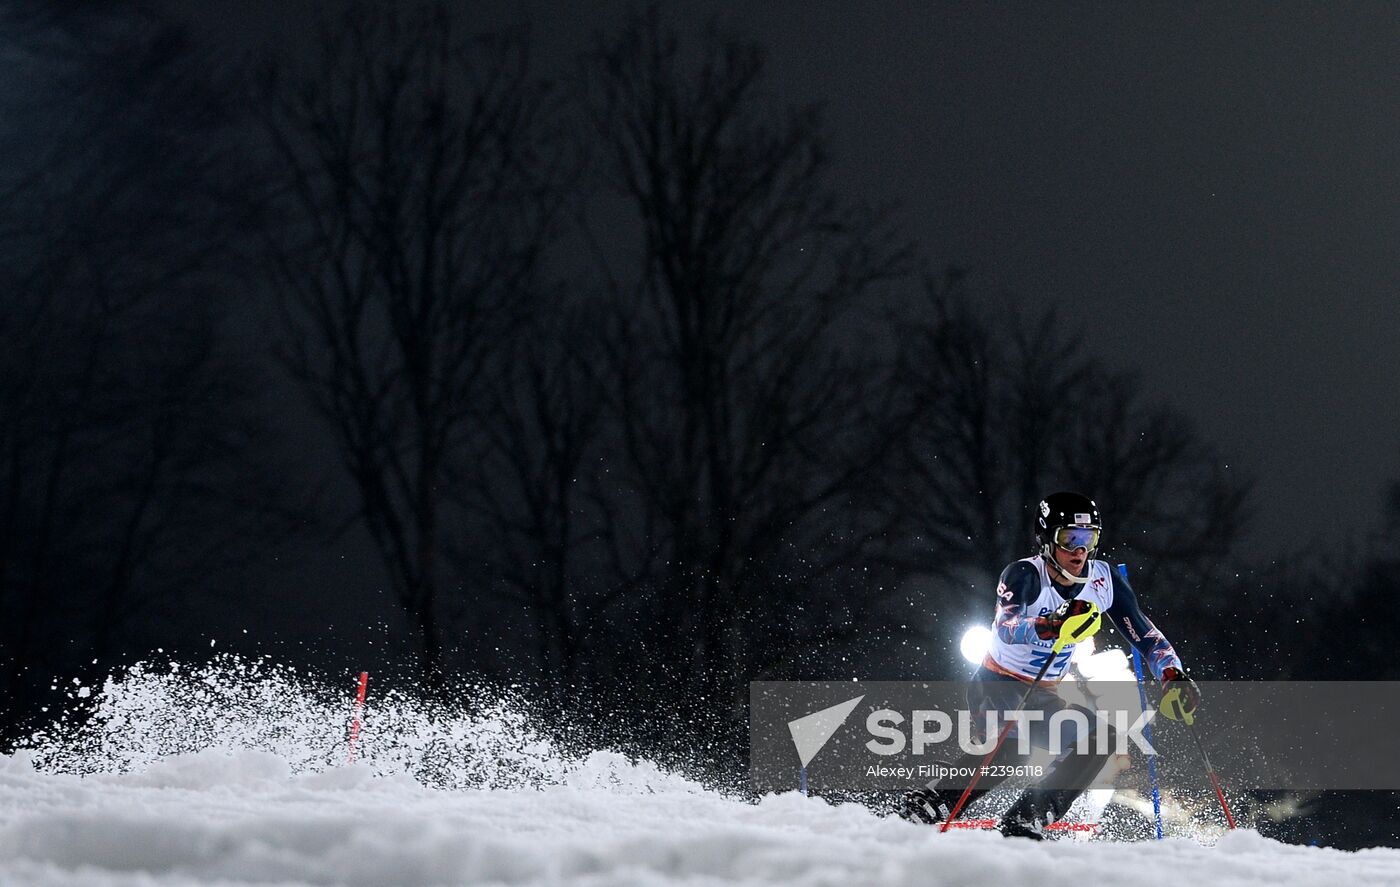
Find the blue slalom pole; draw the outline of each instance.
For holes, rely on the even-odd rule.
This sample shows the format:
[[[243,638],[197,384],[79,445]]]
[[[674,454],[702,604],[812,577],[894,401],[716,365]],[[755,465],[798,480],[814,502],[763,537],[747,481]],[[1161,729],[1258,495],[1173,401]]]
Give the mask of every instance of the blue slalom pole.
[[[1160,802],[1160,796],[1155,763],[1155,755],[1149,755],[1147,759],[1155,821],[1156,837],[1159,840],[1163,839],[1163,832]],[[1133,648],[1132,653],[1134,669],[1138,686],[1140,701],[1143,712],[1147,711],[1147,705],[1141,657],[1137,650]],[[1150,746],[1152,743],[1152,732],[1150,723],[1144,727],[1144,736]]]
[[[1153,805],[1157,840],[1163,840],[1163,832],[1160,801],[1160,795],[1155,762],[1155,755],[1148,755],[1147,760]],[[1138,687],[1141,708],[1143,712],[1148,711],[1148,704],[1145,690],[1142,660],[1138,650],[1130,644],[1134,671]],[[1148,744],[1152,746],[1152,729],[1150,723],[1145,727],[1143,732]],[[1118,569],[1126,582],[1127,572],[1126,564],[1119,564]]]
[[[799,792],[804,796],[808,796],[808,788],[807,771],[806,767],[801,767],[799,770]]]

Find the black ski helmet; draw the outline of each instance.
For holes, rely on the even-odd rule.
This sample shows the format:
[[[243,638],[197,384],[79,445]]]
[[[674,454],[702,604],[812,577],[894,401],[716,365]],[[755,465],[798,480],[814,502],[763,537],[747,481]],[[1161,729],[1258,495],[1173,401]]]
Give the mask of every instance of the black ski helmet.
[[[1055,533],[1061,527],[1073,526],[1090,527],[1101,530],[1099,510],[1094,502],[1082,494],[1067,491],[1049,494],[1040,501],[1036,507],[1035,535],[1042,554],[1049,554],[1053,548]]]

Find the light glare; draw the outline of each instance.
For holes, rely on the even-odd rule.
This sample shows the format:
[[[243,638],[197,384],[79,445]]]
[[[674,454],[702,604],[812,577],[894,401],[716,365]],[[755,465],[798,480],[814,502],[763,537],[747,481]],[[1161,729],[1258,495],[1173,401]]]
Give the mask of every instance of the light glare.
[[[970,663],[976,665],[982,662],[990,649],[992,638],[991,630],[984,626],[974,626],[966,630],[960,641],[960,653]]]

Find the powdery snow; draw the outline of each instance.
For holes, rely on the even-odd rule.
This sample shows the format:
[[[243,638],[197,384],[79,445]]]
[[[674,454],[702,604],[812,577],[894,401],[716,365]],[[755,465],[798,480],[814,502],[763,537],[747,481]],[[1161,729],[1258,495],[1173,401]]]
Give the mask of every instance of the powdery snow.
[[[1400,850],[1348,852],[1283,845],[1246,831],[1226,835],[1212,848],[1181,839],[1156,842],[1014,841],[986,832],[939,833],[849,805],[836,806],[789,792],[750,803],[608,752],[568,760],[498,710],[448,723],[424,718],[413,737],[367,732],[364,761],[348,767],[331,763],[344,745],[316,750],[313,738],[326,721],[302,686],[226,664],[203,674],[158,676],[139,671],[103,688],[98,719],[82,731],[36,735],[33,750],[0,757],[0,884],[168,887],[179,885],[656,884],[947,885],[1084,885],[1104,880],[1173,885],[1239,885],[1400,884]],[[248,709],[236,725],[217,689],[194,701],[188,691],[213,677],[231,688],[278,684],[276,715]],[[515,759],[497,768],[461,755],[425,771],[407,750],[441,748],[445,737],[496,758],[502,745],[515,747]],[[141,747],[162,748],[161,754],[140,754]]]

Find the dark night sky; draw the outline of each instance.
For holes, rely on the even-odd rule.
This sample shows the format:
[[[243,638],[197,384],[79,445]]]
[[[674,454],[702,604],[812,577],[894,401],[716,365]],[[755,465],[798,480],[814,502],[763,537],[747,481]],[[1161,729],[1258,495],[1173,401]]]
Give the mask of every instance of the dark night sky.
[[[1187,412],[1234,466],[1257,478],[1257,520],[1250,553],[1277,552],[1306,524],[1310,538],[1332,543],[1375,524],[1384,482],[1400,474],[1400,261],[1400,64],[1400,4],[1133,5],[915,3],[686,4],[686,13],[667,13],[684,32],[719,11],[722,22],[769,48],[771,89],[782,102],[825,101],[841,188],[874,201],[897,200],[931,264],[968,266],[976,288],[1034,305],[1052,304],[1108,361],[1143,372],[1151,392]],[[562,72],[596,29],[612,30],[625,3],[550,3],[474,4],[482,28],[529,17],[542,73]],[[200,30],[215,44],[238,51],[272,40],[293,52],[309,44],[310,4],[221,0],[198,5]]]

